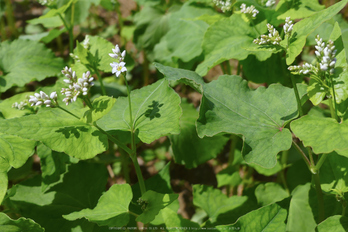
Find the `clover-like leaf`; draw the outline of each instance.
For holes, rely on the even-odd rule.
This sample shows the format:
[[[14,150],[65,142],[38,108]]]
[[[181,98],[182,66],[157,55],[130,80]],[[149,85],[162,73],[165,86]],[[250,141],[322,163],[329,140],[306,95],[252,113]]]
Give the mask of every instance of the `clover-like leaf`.
[[[318,27],[324,22],[330,19],[340,11],[348,2],[348,0],[344,0],[337,3],[328,8],[318,12],[307,18],[302,20],[294,25],[292,35],[290,39],[290,43],[287,51],[287,55],[286,62],[288,65],[292,64],[297,56],[301,53],[304,46],[306,42],[306,38]]]
[[[245,161],[249,163],[255,163],[267,168],[271,168],[275,166],[277,153],[284,150],[288,150],[291,146],[292,138],[290,131],[284,127],[288,122],[296,117],[298,113],[296,100],[293,90],[278,84],[272,84],[268,88],[260,87],[254,91],[250,90],[246,81],[242,80],[239,76],[226,76],[221,76],[216,80],[204,86],[203,97],[200,110],[200,116],[197,122],[198,135],[201,137],[206,136],[210,137],[220,133],[228,133],[242,135],[244,142],[243,150],[242,150]],[[304,86],[300,85],[302,94]]]
[[[89,221],[94,222],[102,226],[123,226],[127,224],[129,220],[129,205],[133,196],[131,188],[128,184],[115,184],[106,192],[99,199],[98,203],[94,209],[84,209],[78,212],[75,212],[62,216],[66,219],[72,221],[83,217],[88,219]]]
[[[156,191],[149,190],[141,196],[141,198],[144,209],[143,213],[139,215],[136,219],[136,221],[138,221],[143,222],[145,225],[155,219],[155,217],[159,212],[162,208],[163,209],[169,205],[178,198],[178,194],[163,194],[155,192]]]
[[[15,135],[24,138],[43,142],[47,146],[53,150],[66,153],[67,154],[80,159],[89,159],[106,150],[108,145],[107,136],[103,134],[95,127],[85,123],[61,110],[57,109],[51,109],[35,115],[31,115],[24,117],[4,120],[0,120],[0,127],[2,132],[7,135]]]
[[[298,138],[303,141],[304,146],[311,146],[315,154],[325,153],[329,153],[335,151],[339,154],[348,157],[348,122],[346,121],[339,123],[334,119],[330,118],[319,117],[312,115],[307,115],[291,122],[291,129]]]
[[[150,143],[164,135],[171,134],[178,134],[180,130],[179,123],[179,119],[181,115],[180,101],[180,97],[176,94],[174,90],[169,87],[167,79],[162,79],[153,84],[131,92],[131,103],[133,122],[133,127],[137,134],[140,140],[146,143]],[[117,130],[130,131],[131,129],[129,111],[128,97],[120,97],[109,112],[102,118],[97,121],[97,124],[102,128],[106,130]]]
[[[61,70],[64,65],[63,59],[55,57],[54,53],[48,49],[44,47],[44,45],[36,41],[17,40],[12,42],[6,41],[2,42],[0,46],[0,69],[4,74],[0,78],[0,92],[3,92],[15,85],[21,87],[33,80],[37,80],[40,81],[48,77],[57,75]]]
[[[45,230],[38,224],[34,221],[30,219],[24,218],[22,217],[16,220],[14,220],[9,217],[4,213],[0,213],[0,229],[5,232],[14,232],[18,231],[35,232],[44,232]]]

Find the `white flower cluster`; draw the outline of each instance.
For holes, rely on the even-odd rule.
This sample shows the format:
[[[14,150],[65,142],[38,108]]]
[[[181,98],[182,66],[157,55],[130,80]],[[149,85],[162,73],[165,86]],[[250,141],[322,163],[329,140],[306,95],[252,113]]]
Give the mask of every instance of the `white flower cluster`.
[[[53,3],[54,2],[56,1],[54,0],[39,0],[39,3],[42,5],[49,5]]]
[[[315,72],[316,70],[314,66],[310,64],[306,63],[302,66],[289,66],[288,69],[289,70],[293,73],[296,74],[306,74]]]
[[[83,40],[82,44],[85,49],[89,49],[90,45],[90,40],[89,35],[86,35],[84,41]]]
[[[274,0],[262,0],[261,2],[264,6],[269,7],[271,7],[275,5],[276,1]]]
[[[84,72],[81,78],[77,79],[75,71],[71,71],[73,69],[66,67],[62,70],[62,73],[69,79],[64,79],[65,83],[69,84],[69,88],[62,88],[61,93],[66,96],[63,100],[68,106],[69,102],[73,102],[77,100],[77,98],[81,93],[81,91],[83,95],[87,95],[88,91],[89,88],[95,84],[92,82],[94,78],[90,77],[90,73],[88,70],[85,74]]]
[[[246,14],[248,18],[250,17],[251,19],[255,19],[257,14],[260,12],[255,8],[256,7],[252,5],[248,7],[246,7],[246,4],[242,3],[244,4],[241,4],[240,8],[242,13]]]
[[[316,38],[317,45],[315,46],[316,50],[315,53],[317,57],[318,63],[319,66],[317,67],[310,64],[306,63],[302,66],[289,66],[288,68],[292,73],[297,74],[305,74],[312,73],[318,75],[319,71],[319,70],[325,72],[329,70],[330,74],[334,73],[334,69],[336,62],[336,57],[335,59],[336,52],[334,44],[333,46],[333,41],[329,40],[327,44],[326,45],[319,36],[318,34]]]
[[[290,38],[291,34],[293,27],[294,24],[293,23],[290,19],[290,17],[287,17],[285,21],[285,25],[284,23],[283,29],[286,36],[287,34]]]
[[[20,110],[24,110],[25,108],[26,105],[27,107],[27,102],[23,101],[25,102],[19,102],[21,103],[16,102],[12,104],[12,108],[16,108]]]
[[[336,57],[335,59],[336,52],[335,47],[333,43],[333,41],[329,40],[326,45],[319,36],[318,34],[316,38],[317,45],[315,46],[316,50],[315,53],[319,62],[319,67],[321,71],[325,71],[329,70],[331,74],[332,73],[334,72],[334,68],[336,63]]]
[[[35,93],[34,96],[29,96],[29,103],[31,103],[31,106],[39,106],[44,104],[47,107],[55,107],[57,104],[57,94],[56,92],[52,92],[49,97],[46,93],[45,93],[42,91],[39,92],[41,93]]]
[[[112,68],[112,72],[113,74],[116,73],[116,77],[120,77],[118,76],[123,72],[127,71],[127,69],[125,66],[124,58],[126,54],[126,53],[125,49],[121,54],[118,44],[117,46],[116,44],[114,49],[112,49],[113,53],[109,53],[110,57],[114,58],[118,61],[116,62],[110,63],[110,65]]]
[[[231,0],[213,0],[213,2],[216,6],[220,8],[222,12],[224,12],[231,11],[233,6]]]
[[[253,41],[255,44],[262,45],[279,45],[282,39],[281,38],[278,31],[272,26],[274,25],[268,24],[267,25],[267,26],[269,33],[268,35],[261,35],[260,39],[258,38]]]

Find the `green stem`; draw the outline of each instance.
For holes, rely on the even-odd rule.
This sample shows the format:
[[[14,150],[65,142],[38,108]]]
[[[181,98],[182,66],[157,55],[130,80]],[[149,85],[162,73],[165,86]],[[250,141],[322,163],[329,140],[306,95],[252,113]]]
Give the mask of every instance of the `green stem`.
[[[333,119],[337,120],[337,115],[335,111],[336,110],[334,104],[333,105],[333,101],[332,97],[329,97],[329,105],[331,116]]]
[[[312,151],[310,147],[307,148],[310,160],[311,166],[314,167],[315,165],[314,158],[313,160],[313,155]]]
[[[7,22],[11,30],[11,33],[17,38],[19,33],[15,25],[15,20],[14,18],[12,5],[11,0],[7,0],[5,1],[6,7],[6,16]]]
[[[292,143],[297,151],[299,152],[301,156],[304,160],[309,170],[311,170],[311,164],[306,155],[302,150],[296,143],[297,142],[292,141]]]
[[[314,181],[317,194],[318,202],[318,209],[319,213],[318,218],[318,223],[322,222],[325,218],[324,201],[323,194],[320,183],[319,172],[315,173],[317,174],[312,174]]]
[[[129,166],[129,157],[126,152],[122,149],[120,149],[121,157],[122,167],[123,175],[127,183],[130,183]]]
[[[102,92],[102,95],[106,95],[106,91],[100,74],[98,71],[97,67],[94,66],[93,68],[95,73],[96,73],[96,74],[98,78],[98,80],[100,84]]]
[[[125,38],[122,38],[121,35],[122,30],[123,28],[123,24],[124,26],[122,15],[120,9],[120,5],[117,1],[115,8],[115,10],[118,16],[119,28],[119,35],[122,40],[123,40],[122,43],[125,44],[126,42]]]
[[[73,30],[73,26],[69,26],[66,21],[61,14],[58,14],[59,17],[63,23],[68,32],[69,36],[69,53],[72,53],[73,51],[73,36],[72,32]],[[71,60],[72,60],[71,56],[70,59]]]
[[[69,52],[72,53],[73,53],[73,44],[74,40],[73,36],[74,20],[75,5],[74,1],[71,5],[71,18],[69,32]]]
[[[92,110],[94,109],[94,108],[91,103],[88,97],[87,96],[83,96],[84,101],[88,107]]]
[[[345,199],[341,200],[343,201],[342,204],[342,216],[345,216],[346,208],[346,200]]]
[[[149,62],[147,58],[147,56],[145,52],[146,51],[143,51],[143,55],[144,59],[143,64],[143,68],[144,82],[144,86],[147,86],[149,83],[149,78],[150,74],[149,69]]]
[[[293,86],[296,99],[298,106],[299,116],[302,117],[303,115],[302,107],[300,98],[298,89],[293,75],[291,74],[290,73],[291,81]]]
[[[337,108],[337,104],[335,90],[333,81],[332,76],[333,75],[329,74],[330,82],[331,82],[332,92],[333,100],[333,104],[335,115],[335,119],[338,120]]]
[[[226,70],[228,75],[231,75],[231,69],[230,65],[229,60],[228,60],[224,62],[226,66]]]
[[[131,129],[131,148],[132,152],[131,152],[130,156],[133,162],[137,176],[141,192],[142,196],[146,191],[145,184],[142,174],[137,158],[135,140],[135,134],[133,120],[132,116],[131,97],[130,90],[127,79],[126,80],[126,75],[123,75],[124,79],[126,84],[128,97],[129,109],[129,113]]]
[[[80,117],[79,117],[67,110],[63,108],[58,105],[57,108],[58,108],[64,111],[69,114],[78,119],[80,119]]]
[[[285,170],[287,166],[287,162],[288,158],[289,150],[285,150],[287,151],[283,151],[281,156],[281,160],[280,161],[282,166],[282,170],[279,172],[281,180],[283,184],[285,189],[290,196],[290,191],[287,184],[285,176]]]
[[[235,135],[231,135],[231,144],[229,156],[228,163],[230,165],[232,165],[234,160],[235,153],[237,142],[237,138],[239,137]]]
[[[316,170],[319,170],[322,165],[326,159],[328,154],[327,153],[323,153],[325,154],[322,154],[320,158],[315,167],[316,167]]]
[[[108,139],[115,143],[118,146],[124,150],[129,154],[133,153],[132,152],[132,150],[130,149],[120,141],[116,138],[111,135],[107,132],[103,130],[103,129],[96,125],[94,125],[97,129],[103,133],[108,136]]]
[[[7,39],[7,35],[6,33],[5,26],[4,17],[1,17],[0,20],[0,30],[1,36],[2,34],[1,40],[4,41]]]
[[[223,72],[223,74],[226,74],[227,72],[222,62],[221,64],[220,62],[220,66]]]

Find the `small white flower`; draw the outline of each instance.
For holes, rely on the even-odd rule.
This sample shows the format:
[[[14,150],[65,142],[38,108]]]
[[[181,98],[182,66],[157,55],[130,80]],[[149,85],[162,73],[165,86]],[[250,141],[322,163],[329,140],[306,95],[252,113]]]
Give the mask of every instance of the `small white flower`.
[[[127,71],[127,68],[125,66],[125,62],[122,62],[118,63],[114,62],[110,64],[112,68],[112,72],[113,74],[116,73],[116,76],[119,77],[119,75],[123,72]]]
[[[253,19],[255,19],[257,14],[260,12],[255,8],[256,7],[252,5],[248,7],[247,8],[245,3],[241,4],[240,8],[242,13],[246,14],[247,17]]]

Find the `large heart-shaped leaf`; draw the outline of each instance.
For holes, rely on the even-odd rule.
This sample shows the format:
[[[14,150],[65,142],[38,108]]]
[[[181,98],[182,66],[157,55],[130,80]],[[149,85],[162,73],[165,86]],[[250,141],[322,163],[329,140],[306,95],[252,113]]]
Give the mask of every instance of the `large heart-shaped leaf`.
[[[129,205],[133,195],[132,194],[131,187],[127,184],[123,184],[121,185],[115,184],[105,193],[99,199],[98,203],[94,209],[84,209],[78,212],[74,212],[70,214],[62,216],[66,219],[73,221],[83,217],[88,219],[89,221],[94,222],[102,226],[106,225],[109,226],[123,226],[127,224],[129,220]]]
[[[24,117],[5,120],[0,120],[0,127],[2,132],[7,135],[15,135],[24,138],[43,142],[47,146],[53,150],[66,153],[67,154],[80,159],[89,159],[106,150],[108,146],[107,136],[103,134],[95,127],[85,123],[65,112],[58,109],[51,109],[53,110],[48,110],[35,115],[31,115]]]
[[[21,87],[30,82],[36,80],[40,81],[48,77],[57,75],[65,65],[61,58],[57,58],[52,51],[48,50],[44,45],[36,41],[18,40],[12,42],[6,41],[0,44],[0,70],[5,74],[0,77],[0,92],[3,92],[15,85]]]
[[[343,232],[348,231],[348,219],[346,216],[336,215],[335,215],[328,218],[317,226],[316,231],[321,232],[332,231],[339,232]]]
[[[320,5],[317,0],[300,0],[296,1],[296,3],[285,0],[280,0],[277,5],[276,7],[276,11],[278,12],[282,12],[283,13],[276,18],[281,19],[286,19],[286,17],[291,17],[292,20],[297,19],[302,19],[306,17],[308,17],[321,10],[326,7],[324,5]]]
[[[261,87],[254,91],[250,90],[246,81],[242,80],[239,76],[219,76],[219,79],[204,86],[203,97],[200,110],[200,116],[196,123],[199,137],[207,136],[211,137],[219,133],[229,133],[242,135],[244,141],[243,154],[245,161],[249,163],[255,163],[267,168],[271,168],[275,166],[277,153],[283,150],[287,150],[291,147],[292,139],[290,131],[284,127],[288,122],[296,117],[298,113],[296,99],[292,89],[276,84],[271,85],[267,88]],[[300,85],[301,89],[305,86]]]
[[[174,90],[169,87],[167,79],[162,79],[153,84],[131,92],[131,103],[133,122],[133,128],[138,134],[140,140],[146,143],[150,143],[164,135],[169,134],[177,134],[180,132],[179,121],[181,114],[180,101],[180,97],[176,94]],[[97,124],[102,128],[106,130],[115,130],[130,131],[131,129],[129,113],[129,109],[128,98],[124,97],[120,97],[109,112],[102,118],[97,121]]]

